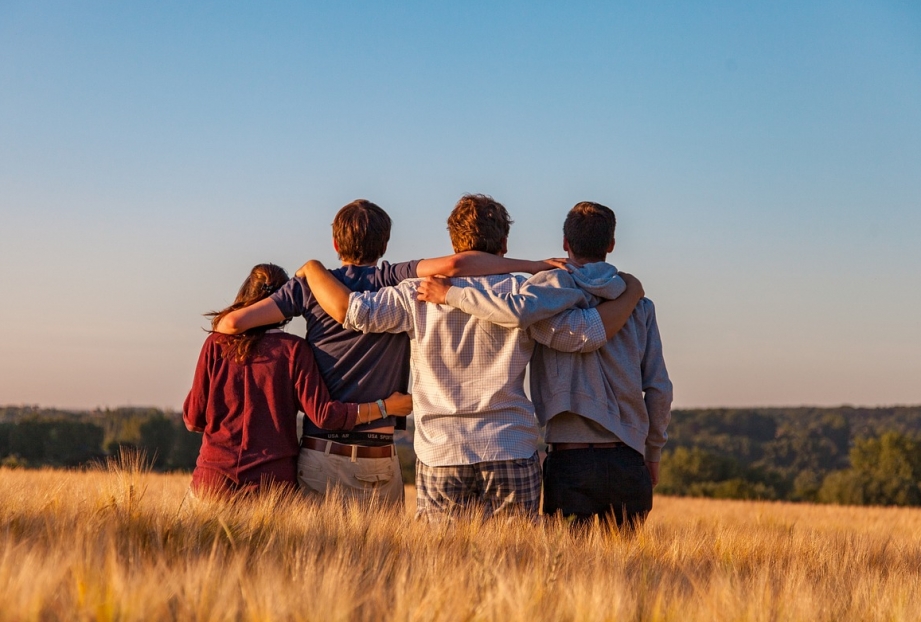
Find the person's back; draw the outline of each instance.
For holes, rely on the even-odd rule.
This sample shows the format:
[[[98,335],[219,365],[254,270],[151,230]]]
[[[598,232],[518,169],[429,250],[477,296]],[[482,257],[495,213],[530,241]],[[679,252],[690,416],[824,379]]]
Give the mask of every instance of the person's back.
[[[333,398],[342,401],[372,401],[393,391],[406,392],[408,387],[410,343],[405,334],[366,334],[344,329],[341,324],[324,312],[303,277],[295,277],[270,298],[285,317],[303,316],[306,322],[306,338],[312,348],[319,368]],[[352,291],[377,291],[386,286],[396,285],[405,279],[414,277],[417,261],[391,264],[385,261],[380,267],[348,264],[329,272]],[[394,425],[403,419],[386,418],[354,428],[353,437],[358,439],[362,433],[380,431],[392,434]],[[323,432],[310,422],[305,421],[304,434],[322,436]]]
[[[189,427],[203,432],[203,440],[193,477],[193,489],[255,488],[269,482],[294,487],[296,483],[296,461],[299,451],[296,416],[299,409],[305,408],[326,427],[347,428],[354,424],[356,413],[344,404],[330,403],[325,391],[319,396],[321,386],[309,347],[303,339],[272,329],[261,338],[255,352],[248,360],[238,361],[232,356],[226,335],[210,334],[204,344],[193,386],[184,404],[184,417]],[[294,385],[312,373],[315,379],[313,386],[301,382],[298,393]],[[319,405],[319,412],[301,404],[311,399]]]
[[[524,390],[525,370],[535,346],[525,331],[500,327],[447,306],[427,305],[417,300],[418,278],[373,294],[355,294],[343,326],[357,330],[403,331],[410,337],[414,394],[415,442],[416,457],[428,466],[446,466],[528,458],[536,451],[539,433],[533,407]],[[511,275],[455,278],[466,286],[497,293],[517,293],[523,277]]]
[[[610,431],[618,439],[646,454],[650,460],[658,461],[664,441],[665,422],[658,421],[651,431],[647,410],[667,414],[670,402],[670,386],[661,353],[662,347],[655,318],[655,310],[652,301],[644,297],[638,303],[624,326],[599,349],[589,353],[568,353],[537,345],[531,363],[531,393],[540,424],[548,427],[547,440],[568,440],[575,432],[565,432],[555,415],[569,411],[579,413]],[[544,279],[532,278],[528,284],[553,281],[555,287],[568,287],[586,292],[591,307],[610,297],[611,290],[617,291],[618,270],[607,262],[594,262],[571,268],[571,273],[553,274]]]

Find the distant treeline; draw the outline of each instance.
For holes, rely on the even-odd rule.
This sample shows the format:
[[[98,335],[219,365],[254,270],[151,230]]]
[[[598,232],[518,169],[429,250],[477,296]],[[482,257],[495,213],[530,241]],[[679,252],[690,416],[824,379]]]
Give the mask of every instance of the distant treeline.
[[[52,466],[57,467],[75,467],[116,454],[122,448],[140,449],[144,451],[155,470],[190,470],[194,468],[201,441],[201,435],[186,431],[179,413],[152,408],[123,408],[88,411],[69,411],[28,406],[0,406],[0,465],[30,467]]]
[[[673,410],[668,443],[663,456],[659,492],[672,495],[879,505],[921,505],[921,406],[881,408],[786,408]],[[151,408],[124,408],[89,411],[67,411],[29,407],[0,407],[0,464],[8,466],[44,466],[73,467],[117,453],[121,447],[144,449],[156,470],[191,470],[194,466],[202,436],[186,431],[179,413]],[[405,481],[413,480],[414,460],[410,437],[403,433],[398,438]]]
[[[667,449],[663,454],[659,491],[666,494],[743,499],[768,499],[866,505],[921,505],[921,406],[882,408],[788,408],[677,410],[672,413]]]

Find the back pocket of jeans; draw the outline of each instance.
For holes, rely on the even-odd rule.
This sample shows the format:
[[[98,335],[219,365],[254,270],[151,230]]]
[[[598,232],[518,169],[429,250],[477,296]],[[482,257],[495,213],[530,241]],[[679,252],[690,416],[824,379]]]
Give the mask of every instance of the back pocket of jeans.
[[[389,473],[375,473],[355,474],[355,478],[360,481],[374,485],[389,482],[392,478],[392,473],[388,472]]]

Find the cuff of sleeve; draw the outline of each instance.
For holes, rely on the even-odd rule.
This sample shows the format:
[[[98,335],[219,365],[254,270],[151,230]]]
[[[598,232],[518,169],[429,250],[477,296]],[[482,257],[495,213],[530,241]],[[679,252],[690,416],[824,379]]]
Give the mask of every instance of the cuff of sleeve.
[[[661,458],[662,448],[646,445],[645,448],[645,461],[652,462],[660,462]]]
[[[353,429],[357,424],[358,415],[358,411],[359,405],[356,403],[347,403],[347,414],[344,429],[349,430]]]
[[[586,329],[586,346],[583,350],[591,351],[599,348],[604,345],[607,341],[604,325],[600,315],[596,309],[594,308],[588,310],[587,316],[589,316],[590,320]]]
[[[463,297],[463,290],[465,289],[455,286],[451,286],[446,294],[445,300],[445,304],[449,305],[456,308],[459,308]]]
[[[365,319],[367,317],[368,309],[362,298],[360,293],[352,292],[349,297],[349,304],[347,310],[345,319],[343,322],[343,328],[355,331],[364,332],[362,327]]]

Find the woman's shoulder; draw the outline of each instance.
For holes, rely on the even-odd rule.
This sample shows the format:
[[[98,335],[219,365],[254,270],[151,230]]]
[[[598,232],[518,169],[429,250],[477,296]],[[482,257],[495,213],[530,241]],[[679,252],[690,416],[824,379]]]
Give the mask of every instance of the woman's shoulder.
[[[208,349],[216,347],[225,342],[228,336],[222,333],[210,332],[207,336],[205,340],[203,345],[203,349]]]
[[[270,330],[265,333],[262,338],[263,342],[280,347],[289,348],[295,348],[303,346],[307,343],[305,339],[299,336],[295,335],[279,330]]]

